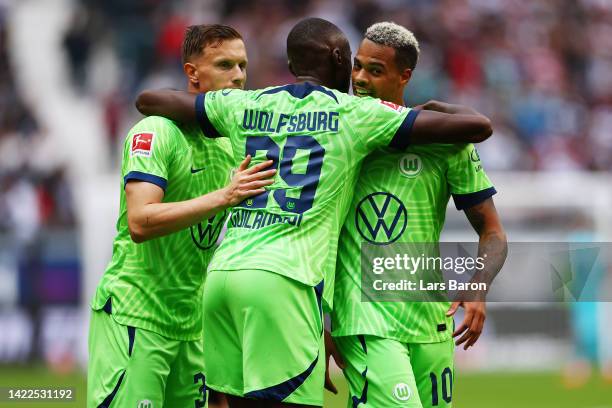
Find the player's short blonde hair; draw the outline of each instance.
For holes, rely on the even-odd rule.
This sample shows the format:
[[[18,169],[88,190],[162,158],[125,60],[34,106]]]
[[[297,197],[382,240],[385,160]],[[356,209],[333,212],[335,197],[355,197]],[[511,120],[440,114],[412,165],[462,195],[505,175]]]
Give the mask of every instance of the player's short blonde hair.
[[[412,32],[406,28],[393,22],[381,22],[371,25],[366,31],[365,38],[378,44],[394,48],[396,52],[396,61],[401,69],[407,68],[414,69],[416,65],[420,51],[418,41]]]

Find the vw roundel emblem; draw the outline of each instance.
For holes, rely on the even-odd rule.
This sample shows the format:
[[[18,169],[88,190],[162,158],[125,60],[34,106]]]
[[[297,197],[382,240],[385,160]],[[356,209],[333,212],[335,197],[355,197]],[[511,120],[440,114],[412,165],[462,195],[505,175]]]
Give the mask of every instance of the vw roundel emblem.
[[[400,238],[407,226],[407,210],[404,204],[398,197],[386,192],[377,192],[368,195],[361,200],[357,206],[355,216],[355,225],[361,236],[368,242],[379,245],[383,245],[391,243]]]
[[[194,243],[199,249],[206,250],[212,248],[216,243],[223,228],[227,211],[223,211],[223,212],[206,220],[204,220],[197,224],[190,227],[191,236]]]

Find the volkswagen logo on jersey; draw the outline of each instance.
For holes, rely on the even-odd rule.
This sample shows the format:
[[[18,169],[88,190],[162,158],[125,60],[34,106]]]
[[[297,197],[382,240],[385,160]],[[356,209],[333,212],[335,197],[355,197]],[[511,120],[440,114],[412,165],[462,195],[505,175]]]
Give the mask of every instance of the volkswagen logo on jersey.
[[[361,236],[366,240],[371,243],[382,245],[391,243],[395,241],[401,236],[405,229],[407,224],[407,209],[400,199],[390,193],[382,192],[377,192],[369,195],[362,199],[359,203],[356,210],[355,219],[356,226]]]
[[[422,162],[419,156],[415,154],[409,153],[401,157],[398,164],[400,172],[403,176],[412,178],[417,176],[421,172],[422,168]]]
[[[197,247],[203,250],[207,250],[214,246],[217,241],[223,227],[224,221],[226,218],[226,210],[220,215],[214,216],[208,219],[190,227],[192,239]]]
[[[411,396],[411,390],[409,386],[407,384],[403,383],[399,383],[395,385],[393,392],[394,397],[400,401],[404,401],[408,400]]]

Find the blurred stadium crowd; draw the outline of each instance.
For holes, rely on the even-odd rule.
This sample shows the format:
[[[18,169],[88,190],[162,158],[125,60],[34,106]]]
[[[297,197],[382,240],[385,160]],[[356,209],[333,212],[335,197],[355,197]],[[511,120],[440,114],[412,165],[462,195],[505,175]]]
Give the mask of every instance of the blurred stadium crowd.
[[[17,241],[26,242],[32,241],[41,225],[54,225],[69,226],[74,225],[74,213],[71,205],[70,188],[66,180],[64,167],[50,160],[42,160],[48,152],[44,150],[44,126],[40,124],[29,107],[22,98],[15,84],[13,70],[8,50],[7,27],[5,9],[0,7],[0,194],[0,231],[12,231]]]
[[[9,313],[0,313],[0,325],[7,328],[0,350],[0,360],[34,360],[40,357],[40,347],[30,347],[31,343],[37,345],[44,334],[41,319],[42,309],[47,303],[74,304],[78,301],[78,253],[70,238],[66,241],[68,250],[64,251],[53,243],[59,243],[66,234],[72,237],[76,228],[76,216],[73,204],[71,184],[67,176],[67,165],[58,158],[45,130],[45,125],[40,122],[18,88],[15,78],[16,71],[10,50],[8,11],[8,3],[3,1],[0,5],[0,281],[0,311]],[[22,313],[10,313],[13,305],[19,305],[28,317],[24,318]],[[19,336],[28,332],[27,341]]]
[[[422,54],[406,94],[408,104],[417,104],[433,98],[475,106],[492,118],[495,125],[495,137],[482,147],[482,154],[490,170],[612,170],[612,139],[607,132],[612,126],[612,3],[608,0],[351,0],[337,1],[315,0],[233,0],[219,1],[177,0],[173,1],[143,0],[97,2],[83,0],[65,37],[65,47],[72,66],[75,85],[86,89],[89,56],[102,44],[112,44],[121,67],[120,79],[115,90],[106,90],[100,97],[104,104],[109,135],[115,139],[126,112],[130,112],[135,92],[143,87],[160,86],[182,87],[180,48],[183,31],[188,24],[222,21],[236,27],[245,37],[250,59],[248,88],[256,88],[291,82],[286,66],[285,47],[286,34],[295,21],[308,15],[320,16],[335,22],[348,34],[355,52],[365,28],[376,21],[392,20],[413,30],[421,44]]]

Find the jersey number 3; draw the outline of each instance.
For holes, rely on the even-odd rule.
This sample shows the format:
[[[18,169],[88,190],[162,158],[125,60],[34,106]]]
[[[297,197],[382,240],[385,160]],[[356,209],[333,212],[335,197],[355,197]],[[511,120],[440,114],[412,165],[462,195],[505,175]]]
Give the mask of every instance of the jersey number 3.
[[[279,175],[289,188],[275,189],[272,193],[273,197],[280,207],[285,211],[300,214],[308,210],[312,207],[321,172],[325,150],[312,136],[296,135],[287,137],[281,156],[280,148],[273,139],[268,136],[248,136],[246,142],[246,154],[255,157],[258,151],[265,151],[267,160],[273,160],[272,168],[279,169]],[[239,206],[249,208],[266,208],[270,191],[266,192],[243,202]],[[306,150],[310,153],[305,171],[299,172],[293,172],[293,161],[298,150]]]

